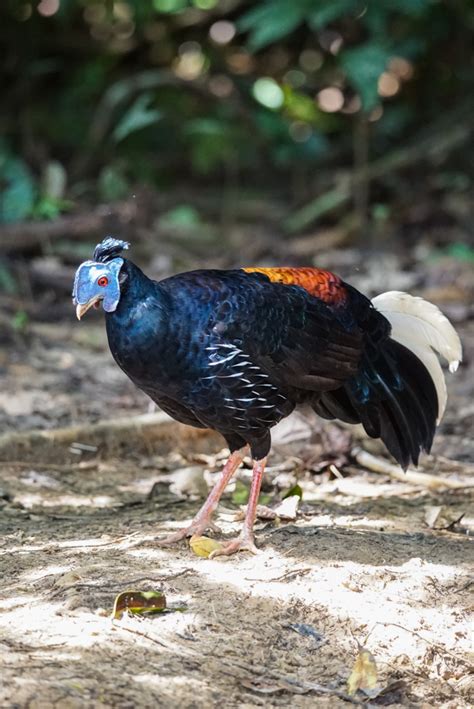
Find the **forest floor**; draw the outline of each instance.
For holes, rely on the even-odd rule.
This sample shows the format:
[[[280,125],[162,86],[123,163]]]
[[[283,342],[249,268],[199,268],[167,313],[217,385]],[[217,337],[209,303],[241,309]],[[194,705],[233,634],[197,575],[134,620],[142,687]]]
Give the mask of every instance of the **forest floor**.
[[[415,479],[398,480],[356,462],[356,445],[371,451],[377,461],[385,461],[383,449],[352,432],[297,415],[275,429],[274,449],[265,490],[267,508],[273,506],[297,483],[304,494],[297,510],[289,510],[288,519],[258,519],[257,528],[258,557],[247,554],[211,560],[196,556],[186,543],[164,549],[153,544],[153,539],[189,521],[224,460],[221,439],[155,418],[149,402],[112,363],[99,314],[80,324],[70,320],[57,323],[32,322],[27,333],[6,343],[1,356],[0,410],[4,433],[0,440],[0,689],[0,706],[39,709],[51,707],[294,707],[366,705],[400,707],[472,707],[474,690],[472,642],[469,626],[474,578],[474,448],[472,429],[474,390],[474,321],[462,301],[453,308],[465,348],[465,364],[448,380],[450,399],[431,457],[425,457],[420,470],[437,476],[441,484]],[[110,619],[115,596],[126,590],[162,590],[170,612]],[[239,529],[240,508],[251,471],[244,467],[225,497],[216,518],[224,538]],[[376,689],[347,697],[347,681],[363,646],[372,653],[377,668]],[[59,428],[64,432],[43,440],[29,432]],[[137,416],[150,413],[159,423],[141,428]],[[122,418],[120,430],[109,423]],[[96,434],[87,428],[97,422]]]

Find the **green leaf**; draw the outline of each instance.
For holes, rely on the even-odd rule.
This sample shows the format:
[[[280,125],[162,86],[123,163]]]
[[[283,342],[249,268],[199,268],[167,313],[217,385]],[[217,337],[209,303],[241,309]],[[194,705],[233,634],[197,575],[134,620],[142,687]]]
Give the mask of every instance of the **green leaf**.
[[[154,9],[159,12],[172,14],[177,13],[183,11],[187,4],[186,0],[153,0],[152,4]],[[144,5],[143,1],[141,4]]]
[[[278,0],[267,2],[247,12],[240,20],[239,27],[242,31],[250,31],[248,46],[251,51],[257,51],[279,40],[293,32],[296,27],[304,21],[309,4],[307,0]]]
[[[356,3],[352,0],[332,0],[331,2],[319,0],[315,5],[320,5],[311,11],[308,17],[308,23],[311,28],[317,30],[322,29],[330,23],[344,15],[353,16],[359,14],[363,8],[363,3]]]
[[[238,151],[237,147],[238,136],[234,128],[226,122],[213,118],[202,118],[189,121],[183,131],[189,145],[192,164],[195,170],[203,174],[207,174],[212,170],[231,159],[235,159]]]
[[[300,92],[296,91],[289,85],[284,85],[284,106],[286,113],[290,118],[312,124],[317,122],[319,111],[314,101],[308,96]]]
[[[162,113],[156,109],[150,108],[150,104],[154,99],[153,93],[147,92],[139,96],[121,118],[114,130],[113,135],[115,142],[119,142],[123,140],[132,133],[149,126],[159,121],[162,117]]]
[[[0,222],[7,223],[21,221],[30,215],[34,204],[36,188],[32,175],[28,167],[24,161],[4,154],[0,155],[0,183],[2,187],[0,191]]]
[[[371,110],[379,103],[378,88],[378,79],[385,69],[388,62],[392,54],[388,49],[381,45],[373,43],[367,43],[356,48],[347,50],[341,53],[340,61],[349,81],[360,95],[363,109],[367,111]]]
[[[62,210],[64,204],[68,204],[67,202],[47,196],[42,196],[34,206],[31,213],[34,218],[37,219],[52,220],[58,217]]]
[[[18,332],[22,332],[22,331],[26,330],[29,320],[28,314],[22,310],[17,310],[11,320],[11,324],[14,330]]]
[[[290,497],[295,496],[299,497],[301,500],[303,497],[303,492],[301,486],[298,484],[296,484],[293,486],[282,495],[282,500],[286,499]]]
[[[451,245],[446,249],[446,253],[453,258],[463,262],[474,263],[474,249],[467,244],[463,243],[456,243]]]
[[[248,487],[243,483],[239,480],[236,480],[235,487],[234,491],[232,495],[232,502],[237,505],[242,505],[247,503],[249,496],[250,491]]]
[[[165,227],[170,228],[187,229],[191,230],[201,226],[202,222],[199,212],[192,205],[181,204],[168,211],[161,215],[159,222],[161,228]]]

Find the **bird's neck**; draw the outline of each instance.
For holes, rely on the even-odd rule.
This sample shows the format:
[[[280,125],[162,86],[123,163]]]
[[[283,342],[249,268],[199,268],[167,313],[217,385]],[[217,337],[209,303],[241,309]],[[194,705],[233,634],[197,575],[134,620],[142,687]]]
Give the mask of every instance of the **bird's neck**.
[[[155,326],[160,319],[159,311],[166,308],[166,297],[159,283],[150,279],[134,264],[129,261],[124,261],[120,274],[121,291],[118,306],[114,312],[106,314],[107,328],[114,330],[118,328],[127,328],[142,321],[147,311],[153,310]]]
[[[167,342],[169,311],[168,298],[160,284],[148,278],[139,268],[129,261],[125,261],[121,271],[121,293],[118,305],[114,312],[106,313],[106,327],[110,349],[119,366],[134,380],[144,380],[150,356],[150,346],[154,348],[153,357],[158,356],[160,345]]]
[[[138,302],[148,297],[159,288],[158,283],[148,278],[135,264],[125,259],[120,272],[120,277],[121,290],[118,310],[124,312],[132,307]]]

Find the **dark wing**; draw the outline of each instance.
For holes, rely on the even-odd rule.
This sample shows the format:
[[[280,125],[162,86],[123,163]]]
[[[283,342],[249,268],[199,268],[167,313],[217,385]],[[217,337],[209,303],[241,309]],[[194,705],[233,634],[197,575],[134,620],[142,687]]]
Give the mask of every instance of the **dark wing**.
[[[284,390],[301,390],[319,392],[334,389],[357,372],[364,346],[364,334],[352,312],[350,293],[339,279],[336,288],[340,295],[338,303],[327,302],[311,294],[301,284],[271,280],[266,273],[237,271],[195,271],[163,281],[160,284],[172,289],[174,297],[181,303],[183,313],[191,308],[195,312],[194,321],[215,343],[232,343],[249,356],[253,364],[271,376],[271,380]],[[361,296],[368,309],[371,302]]]
[[[270,316],[264,320],[264,325],[246,344],[250,352],[262,367],[270,369],[282,384],[298,389],[319,392],[333,389],[354,375],[358,369],[364,345],[364,334],[354,317],[344,284],[330,274],[332,280],[310,279],[312,269],[281,269],[278,275],[283,272],[286,281],[273,280],[261,291],[261,310],[270,312]],[[327,301],[316,295],[318,285]],[[294,273],[296,282],[292,285],[290,278]],[[262,277],[257,274],[248,275],[253,278]],[[263,278],[269,278],[268,274],[262,274]],[[302,285],[307,277],[306,286]]]

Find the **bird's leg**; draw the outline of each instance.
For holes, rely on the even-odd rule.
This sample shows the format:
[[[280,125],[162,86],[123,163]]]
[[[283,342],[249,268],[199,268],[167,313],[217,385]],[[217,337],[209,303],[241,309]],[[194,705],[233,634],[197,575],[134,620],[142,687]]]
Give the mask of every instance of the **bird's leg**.
[[[217,507],[219,501],[227,485],[248,452],[248,445],[232,453],[229,457],[221,472],[220,476],[210,493],[206,501],[192,521],[189,526],[165,537],[161,540],[157,540],[157,544],[164,545],[171,544],[182,540],[190,536],[203,534],[208,528],[215,529],[215,526],[211,520],[212,515]]]
[[[255,554],[259,552],[255,545],[253,528],[256,516],[256,510],[263,476],[267,459],[266,457],[260,460],[255,460],[253,466],[253,473],[251,487],[248,501],[246,514],[240,536],[230,541],[221,548],[214,551],[210,554],[210,559],[222,555],[228,556],[240,551],[249,551]]]

